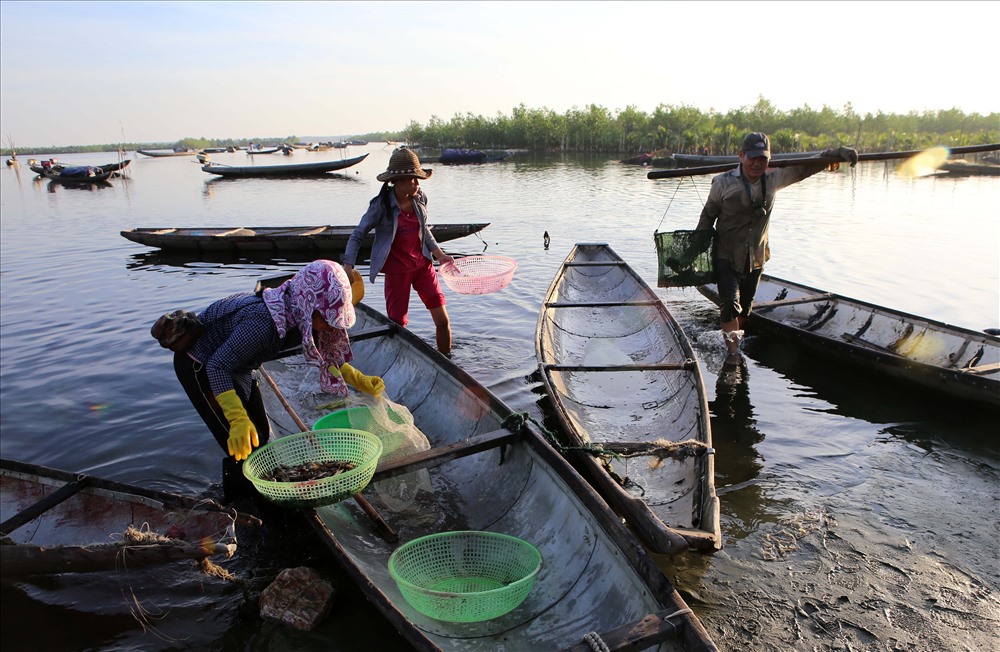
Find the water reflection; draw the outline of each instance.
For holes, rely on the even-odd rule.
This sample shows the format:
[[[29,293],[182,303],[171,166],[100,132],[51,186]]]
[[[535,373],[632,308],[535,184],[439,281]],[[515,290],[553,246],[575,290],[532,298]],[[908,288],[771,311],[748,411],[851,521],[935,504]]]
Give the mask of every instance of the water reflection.
[[[297,267],[302,264],[311,262],[320,258],[339,260],[340,252],[333,251],[323,252],[308,250],[282,252],[280,257],[265,253],[255,254],[240,254],[221,252],[201,252],[197,251],[181,252],[156,250],[132,255],[126,260],[126,268],[130,270],[147,270],[167,267],[180,268],[220,268],[244,265],[265,268],[284,268],[292,266]]]
[[[362,179],[357,171],[352,175],[345,173],[326,173],[322,175],[305,176],[241,177],[214,176],[204,182],[202,193],[207,198],[215,197],[217,191],[233,184],[241,184],[248,185],[254,182],[262,182],[272,184],[286,182],[297,183],[301,185],[310,184],[335,182],[340,183],[355,183],[367,185],[369,179]],[[282,190],[289,190],[286,185]]]
[[[92,182],[88,181],[74,182],[65,181],[59,182],[50,179],[46,189],[50,193],[54,193],[63,191],[82,190],[92,192],[108,188],[112,188],[113,184],[105,180]]]

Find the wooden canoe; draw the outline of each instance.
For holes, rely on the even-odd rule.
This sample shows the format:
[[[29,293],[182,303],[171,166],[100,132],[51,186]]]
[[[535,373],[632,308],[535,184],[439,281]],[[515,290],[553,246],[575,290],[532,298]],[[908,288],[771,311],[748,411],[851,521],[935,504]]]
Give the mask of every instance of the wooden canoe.
[[[123,161],[90,167],[98,167],[106,172],[117,172],[123,169],[129,165],[131,161],[130,159],[126,159]],[[44,176],[45,169],[38,163],[29,164],[30,169],[38,175]],[[48,169],[58,171],[66,167],[72,167],[61,163],[57,163]]]
[[[677,167],[696,167],[700,166],[738,163],[740,158],[736,155],[706,155],[674,154],[672,158]],[[771,160],[777,160],[818,156],[822,152],[818,151],[811,151],[809,152],[796,152],[776,153],[771,156]]]
[[[424,452],[380,463],[372,482],[362,493],[399,536],[395,543],[386,542],[373,522],[353,499],[312,510],[309,517],[316,531],[368,598],[416,649],[431,651],[559,650],[590,651],[584,637],[595,631],[610,650],[717,650],[701,624],[659,568],[600,497],[549,443],[531,421],[515,414],[491,392],[420,339],[362,303],[356,306],[357,322],[350,331],[355,365],[361,372],[383,377],[389,399],[406,407],[432,447]],[[455,624],[424,617],[406,602],[386,568],[390,555],[399,545],[421,536],[453,530],[478,530],[505,533],[533,543],[542,554],[542,569],[527,599],[510,613],[486,622]],[[331,398],[318,392],[316,370],[296,355],[264,365],[296,413],[309,424],[324,413],[315,408]],[[410,506],[395,512],[380,497],[379,486],[390,479],[412,478],[417,470],[426,474],[434,493],[421,491]],[[265,403],[277,436],[300,432],[272,390],[265,386]]]
[[[10,540],[1,547],[0,566],[3,576],[112,570],[126,566],[130,568],[182,559],[198,559],[220,554],[230,557],[236,549],[234,523],[261,523],[254,517],[242,516],[213,502],[11,460],[3,459],[0,463],[0,534]],[[129,526],[177,539],[172,544],[148,543],[114,547],[106,545],[121,537]]]
[[[65,176],[62,170],[43,170],[43,176],[52,181],[64,184],[87,184],[105,182],[114,173],[111,171],[104,171],[99,168],[95,168],[92,174],[85,176]],[[70,168],[67,165],[64,169]]]
[[[171,252],[261,254],[289,252],[314,252],[330,255],[344,252],[355,225],[331,226],[333,225],[315,226],[259,227],[181,228],[137,228],[121,231],[121,235],[130,241]],[[458,223],[454,224],[431,224],[430,229],[439,244],[476,233],[487,227],[489,223]],[[369,233],[362,246],[361,255],[369,255],[375,237]]]
[[[272,147],[270,148],[250,149],[246,150],[248,155],[261,155],[272,154],[282,149],[279,147]]]
[[[958,327],[838,295],[764,274],[761,279],[747,326],[748,333],[785,337],[814,351],[854,363],[897,380],[923,387],[945,396],[974,401],[996,408],[1000,406],[1000,338],[979,331]],[[702,294],[718,304],[717,286],[699,286]]]
[[[294,164],[259,166],[232,166],[210,163],[200,168],[205,172],[226,177],[261,177],[284,176],[315,176],[342,169],[358,164],[369,155],[367,154],[347,159]]]
[[[160,151],[148,150],[135,150],[140,154],[151,157],[165,157],[188,156],[192,156],[196,154],[196,150],[184,150],[180,151],[174,150],[164,150]]]
[[[536,335],[536,350],[541,376],[565,435],[571,445],[569,454],[607,501],[654,551],[673,555],[691,549],[711,552],[722,548],[719,507],[714,480],[714,453],[705,387],[694,352],[683,331],[652,289],[606,244],[577,244],[570,252],[550,286],[540,312]],[[606,453],[596,456],[579,448],[595,448]]]

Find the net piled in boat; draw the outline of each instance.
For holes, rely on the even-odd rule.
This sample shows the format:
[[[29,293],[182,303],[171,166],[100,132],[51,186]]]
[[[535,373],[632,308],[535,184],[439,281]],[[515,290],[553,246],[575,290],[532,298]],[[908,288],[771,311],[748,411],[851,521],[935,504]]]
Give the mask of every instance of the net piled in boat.
[[[715,230],[684,230],[669,232],[658,232],[654,234],[658,260],[658,287],[680,287],[702,285],[714,282],[714,270],[712,248]]]

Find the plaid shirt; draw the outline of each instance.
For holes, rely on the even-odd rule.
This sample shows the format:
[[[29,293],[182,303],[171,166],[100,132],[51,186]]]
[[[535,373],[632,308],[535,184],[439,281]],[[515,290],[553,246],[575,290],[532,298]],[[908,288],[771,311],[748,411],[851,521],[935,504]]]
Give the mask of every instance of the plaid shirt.
[[[283,339],[279,335],[270,313],[263,300],[252,293],[238,293],[212,303],[199,316],[205,327],[204,331],[188,352],[193,359],[204,364],[212,392],[216,396],[234,388],[244,400],[248,400],[255,376],[254,372],[265,362],[271,359],[294,337],[301,337],[297,328]]]

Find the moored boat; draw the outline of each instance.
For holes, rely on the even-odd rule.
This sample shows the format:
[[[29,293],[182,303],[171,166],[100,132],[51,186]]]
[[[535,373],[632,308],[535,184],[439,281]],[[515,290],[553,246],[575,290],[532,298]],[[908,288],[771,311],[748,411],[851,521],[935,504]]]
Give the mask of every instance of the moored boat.
[[[209,500],[194,498],[3,458],[0,462],[0,533],[6,539],[0,560],[3,576],[112,570],[126,566],[133,568],[181,559],[200,559],[216,555],[231,556],[236,547],[234,526],[238,522],[260,524],[259,518],[242,516]],[[124,534],[130,528],[170,537],[172,541],[152,540],[127,546],[108,546],[109,536]]]
[[[121,235],[130,241],[168,251],[226,253],[246,253],[314,252],[329,255],[344,252],[355,225],[321,225],[313,226],[231,227],[205,228],[136,228],[120,231]],[[476,233],[485,228],[489,223],[430,224],[431,232],[440,244]],[[362,246],[362,256],[369,253],[375,237],[369,233]]]
[[[179,148],[172,150],[135,150],[140,154],[151,157],[165,157],[188,156],[192,156],[196,154],[195,150],[183,148]]]
[[[29,168],[37,174],[43,176],[46,169],[54,171],[59,171],[68,166],[64,164],[59,163],[53,159],[49,159],[50,167],[46,168],[40,163],[33,159],[29,161]],[[121,161],[95,166],[88,166],[91,167],[100,168],[102,171],[115,173],[120,171],[127,167],[131,161],[129,158]]]
[[[672,158],[677,167],[694,167],[738,163],[739,159],[737,155],[703,155],[681,154],[674,154]],[[772,154],[771,159],[776,160],[799,158],[806,158],[820,155],[821,151],[812,151],[808,152],[792,152],[776,153]]]
[[[313,509],[309,518],[316,531],[363,592],[415,649],[432,651],[559,650],[717,650],[705,630],[660,569],[595,492],[549,444],[532,422],[514,413],[487,389],[420,339],[362,303],[356,307],[357,322],[350,331],[355,364],[364,373],[382,376],[390,400],[407,408],[431,447],[426,451],[380,463],[373,480],[362,493],[395,531],[397,541],[389,542],[366,513],[350,500]],[[391,553],[403,544],[426,535],[455,530],[477,530],[511,535],[535,545],[542,555],[542,568],[527,598],[510,613],[482,622],[452,623],[423,616],[406,601],[387,568]],[[316,407],[330,397],[302,389],[316,384],[303,381],[314,369],[297,356],[264,364],[294,411],[310,424],[324,412]],[[430,485],[430,491],[418,490],[411,502],[401,505],[383,499],[380,489],[386,481],[413,478],[418,471]],[[264,387],[265,402],[277,436],[300,432],[276,395]]]
[[[234,166],[212,163],[203,166],[202,170],[209,173],[227,177],[308,176],[317,176],[356,165],[365,159],[368,155],[367,153],[360,156],[346,159],[281,165],[253,166]]]
[[[539,315],[536,337],[536,353],[544,385],[570,446],[568,454],[588,479],[652,550],[673,555],[691,549],[711,552],[722,548],[719,507],[714,478],[714,456],[706,392],[695,354],[681,328],[654,291],[608,245],[576,244],[552,281]]]
[[[955,326],[839,295],[764,274],[761,278],[747,326],[748,333],[787,338],[816,352],[859,365],[863,368],[911,385],[923,387],[944,396],[973,401],[995,408],[1000,407],[1000,337],[969,329]],[[718,292],[714,285],[698,287],[703,294],[717,304]]]
[[[46,178],[52,181],[64,184],[85,184],[105,182],[113,173],[112,171],[106,171],[99,167],[83,166],[65,166],[58,170],[52,169],[44,169],[42,174]]]

